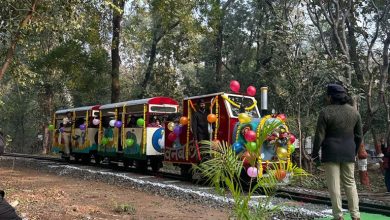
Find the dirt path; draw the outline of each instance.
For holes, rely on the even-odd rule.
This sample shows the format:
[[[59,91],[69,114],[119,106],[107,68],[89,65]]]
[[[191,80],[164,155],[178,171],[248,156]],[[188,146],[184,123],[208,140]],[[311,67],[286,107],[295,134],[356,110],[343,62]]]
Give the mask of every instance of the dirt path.
[[[25,218],[30,219],[51,219],[49,220],[62,219],[146,219],[228,219],[228,210],[218,210],[197,204],[193,204],[167,197],[158,196],[137,191],[135,189],[123,188],[99,182],[92,182],[74,178],[57,176],[26,169],[20,170],[13,170],[0,167],[0,189],[6,190],[6,197],[9,202],[18,201],[16,208],[19,214]]]

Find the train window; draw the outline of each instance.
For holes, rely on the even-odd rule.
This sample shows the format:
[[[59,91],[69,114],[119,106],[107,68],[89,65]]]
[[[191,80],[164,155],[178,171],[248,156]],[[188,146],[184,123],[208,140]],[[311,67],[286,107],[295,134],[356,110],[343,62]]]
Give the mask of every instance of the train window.
[[[253,105],[255,100],[249,97],[237,96],[232,96],[228,95],[229,99],[233,101],[235,103],[241,106],[239,107],[235,106],[228,102],[227,102],[230,109],[231,110],[230,113],[232,116],[233,117],[238,117],[239,114],[243,112],[245,112],[251,116],[251,117],[258,118],[260,117],[257,105],[253,108],[250,110],[245,110],[245,108],[247,108]]]
[[[176,113],[177,111],[177,106],[170,106],[154,105],[150,105],[149,110],[149,112],[160,113]]]

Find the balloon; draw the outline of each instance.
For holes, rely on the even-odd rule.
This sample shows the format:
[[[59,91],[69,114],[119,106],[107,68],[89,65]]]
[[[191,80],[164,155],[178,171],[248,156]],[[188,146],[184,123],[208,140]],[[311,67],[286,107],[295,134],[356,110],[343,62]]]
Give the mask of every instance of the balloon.
[[[252,154],[248,151],[245,151],[242,156],[241,158],[243,161],[243,165],[247,165],[254,164],[256,157],[256,156]]]
[[[143,118],[139,118],[139,120],[138,118],[136,122],[137,124],[137,125],[141,127],[144,126],[145,121],[144,120]]]
[[[182,131],[182,127],[180,126],[175,126],[173,131],[178,137],[180,135]]]
[[[50,124],[48,127],[48,129],[49,131],[53,131],[55,129],[54,125]]]
[[[209,123],[213,123],[216,122],[217,118],[218,117],[214,114],[210,114],[207,116],[207,120]]]
[[[230,83],[230,88],[233,92],[238,93],[240,89],[240,85],[238,81],[234,80],[233,79]]]
[[[100,120],[95,118],[95,120],[94,118],[92,122],[93,124],[94,125],[99,125],[100,124]]]
[[[103,139],[102,137],[101,144],[105,145],[108,144],[109,141],[108,138],[104,137]]]
[[[248,176],[253,177],[251,178],[257,177],[258,173],[258,171],[256,167],[249,167],[247,170],[247,172]]]
[[[256,132],[252,130],[250,130],[246,132],[244,136],[245,136],[245,140],[249,142],[252,142],[256,140]]]
[[[278,169],[277,171],[276,169],[275,176],[278,181],[282,181],[286,176],[287,175],[285,170],[283,169]]]
[[[289,143],[293,144],[294,143],[296,139],[294,135],[292,134],[290,134],[290,136]]]
[[[236,153],[237,154],[243,151],[244,149],[244,148],[243,144],[239,142],[234,142],[236,143],[233,143],[232,147],[233,149]]]
[[[291,144],[288,145],[288,146],[290,150],[290,153],[293,153],[295,150],[295,145]]]
[[[241,124],[249,123],[251,121],[251,117],[246,113],[241,113],[238,115],[238,119]]]
[[[115,125],[116,120],[110,120],[109,125],[112,127],[116,126]]]
[[[257,148],[257,146],[256,142],[248,142],[246,145],[247,150],[252,151],[250,152],[254,152]]]
[[[175,125],[175,123],[173,122],[169,122],[167,126],[170,131],[174,131]]]
[[[126,146],[131,147],[134,143],[134,139],[128,138],[130,139],[126,139]]]
[[[174,132],[172,132],[168,135],[168,139],[173,142],[174,141],[176,140],[177,136]]]
[[[115,122],[115,127],[120,128],[122,126],[122,122],[118,120],[118,121]]]
[[[187,125],[188,123],[188,118],[184,116],[183,115],[180,119],[180,124],[183,125]]]
[[[287,118],[285,114],[278,114],[277,117],[278,118],[284,122],[285,122]]]
[[[250,96],[255,96],[256,92],[256,88],[252,86],[249,86],[247,89],[247,94]]]
[[[278,147],[276,151],[277,157],[282,160],[286,160],[288,155],[287,149],[286,149],[282,147]]]
[[[84,131],[86,129],[86,125],[84,124],[82,124],[79,126],[80,130]]]

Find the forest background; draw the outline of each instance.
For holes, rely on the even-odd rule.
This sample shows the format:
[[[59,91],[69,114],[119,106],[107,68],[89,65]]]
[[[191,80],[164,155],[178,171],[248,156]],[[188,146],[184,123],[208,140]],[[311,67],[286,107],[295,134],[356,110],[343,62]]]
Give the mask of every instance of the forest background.
[[[1,0],[0,5],[0,127],[7,137],[9,150],[18,152],[31,153],[42,151],[42,138],[55,111],[64,108],[101,104],[161,95],[173,97],[180,101],[183,97],[229,90],[229,82],[234,79],[240,81],[243,93],[248,85],[254,85],[258,90],[263,86],[269,87],[268,108],[287,114],[289,127],[301,140],[314,135],[317,116],[324,103],[325,84],[332,82],[339,82],[346,86],[362,116],[366,143],[374,146],[383,137],[390,145],[390,94],[389,89],[390,1],[382,0],[177,0]],[[307,152],[301,152],[305,161],[310,161]],[[259,92],[255,98],[260,99]]]

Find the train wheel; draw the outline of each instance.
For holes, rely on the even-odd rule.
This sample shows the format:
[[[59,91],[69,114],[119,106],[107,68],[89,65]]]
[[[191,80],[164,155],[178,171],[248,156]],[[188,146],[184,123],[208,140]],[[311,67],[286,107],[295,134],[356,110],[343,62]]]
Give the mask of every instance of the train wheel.
[[[80,161],[81,157],[82,156],[78,154],[74,154],[75,161],[78,162]]]
[[[129,167],[133,165],[133,161],[129,159],[124,159],[123,161],[123,165],[125,168]]]
[[[94,158],[96,166],[97,165],[99,165],[101,161],[101,157],[99,155],[95,154],[94,153]]]
[[[180,172],[181,176],[187,180],[192,180],[192,176],[191,165],[181,165],[180,168]]]
[[[84,155],[82,155],[81,158],[82,162],[87,164],[91,162],[91,156],[88,154]]]
[[[153,172],[158,172],[159,170],[162,166],[162,161],[159,159],[153,159],[150,161],[150,165],[151,167]]]
[[[136,169],[141,172],[146,172],[147,170],[147,160],[137,160],[136,163]]]

